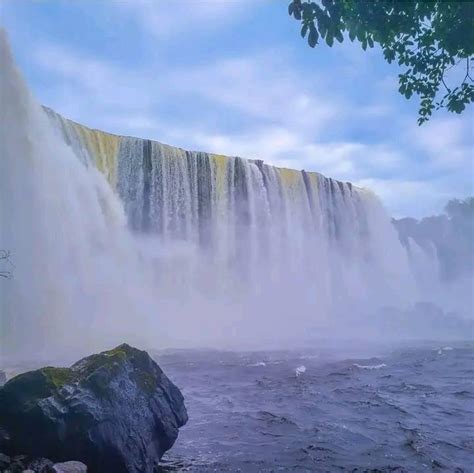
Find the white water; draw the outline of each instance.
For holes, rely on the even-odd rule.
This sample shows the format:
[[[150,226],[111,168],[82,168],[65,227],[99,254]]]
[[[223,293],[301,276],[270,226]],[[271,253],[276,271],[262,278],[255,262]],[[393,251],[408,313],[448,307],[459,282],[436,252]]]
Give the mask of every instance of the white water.
[[[127,228],[122,205],[102,175],[92,166],[85,166],[62,140],[58,138],[42,108],[32,97],[12,60],[3,32],[0,39],[1,70],[0,85],[1,119],[0,136],[0,247],[10,250],[14,267],[13,278],[0,284],[1,346],[3,356],[18,355],[27,358],[82,352],[123,339],[139,341],[146,332],[146,321],[152,317],[151,291],[139,261],[136,246]],[[141,330],[130,331],[135,323]]]
[[[417,298],[406,254],[380,203],[370,192],[325,178],[318,174],[279,169],[258,162],[185,151],[158,143],[94,132],[43,110],[31,95],[13,62],[3,34],[1,38],[0,223],[0,248],[10,249],[15,267],[13,280],[0,283],[2,346],[4,356],[45,356],[90,351],[124,341],[150,347],[199,344],[230,345],[273,343],[314,335],[318,327],[341,314],[360,314],[385,304],[409,305]],[[340,330],[350,335],[354,328],[341,325]]]
[[[355,363],[354,362],[354,366],[360,369],[373,370],[381,369],[382,368],[386,367],[386,363],[382,363],[374,365],[363,365]]]
[[[295,369],[295,374],[297,378],[306,372],[306,368],[303,364]]]

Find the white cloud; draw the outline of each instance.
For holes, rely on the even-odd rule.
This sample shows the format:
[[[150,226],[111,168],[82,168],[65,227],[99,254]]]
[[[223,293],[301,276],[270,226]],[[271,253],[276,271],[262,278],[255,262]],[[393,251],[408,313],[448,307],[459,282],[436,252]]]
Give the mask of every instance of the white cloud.
[[[440,213],[448,200],[455,198],[463,198],[468,195],[452,185],[452,180],[443,178],[431,180],[415,179],[417,180],[407,180],[399,179],[395,176],[387,179],[370,178],[360,179],[353,183],[359,186],[369,188],[379,196],[392,215],[398,218],[408,216],[419,218],[430,215]]]
[[[50,85],[41,98],[46,104],[65,116],[89,126],[120,134],[130,135],[147,136],[159,127],[161,122],[156,110],[160,105],[162,94],[159,93],[160,84],[151,70],[142,71],[125,68],[113,63],[98,59],[93,56],[84,54],[62,46],[42,42],[32,49],[32,59],[37,70],[41,72]]]
[[[429,157],[431,165],[442,170],[448,170],[458,168],[470,169],[473,178],[474,180],[473,162],[472,158],[474,153],[473,142],[473,122],[471,112],[467,110],[466,115],[460,116],[451,114],[436,118],[426,123],[420,127],[411,127],[409,139],[413,141],[414,146],[427,153]]]
[[[244,134],[257,123],[258,129],[266,131],[258,138],[253,132],[249,143],[260,143],[260,150],[279,145],[280,152],[294,150],[307,140],[306,133],[313,140],[333,123],[343,118],[346,107],[313,92],[313,82],[309,81],[305,86],[294,86],[300,82],[297,72],[288,71],[286,59],[272,55],[246,56],[218,60],[209,64],[183,68],[179,67],[169,68],[158,62],[147,64],[147,69],[131,71],[110,63],[80,54],[62,47],[43,43],[36,47],[34,57],[38,66],[51,77],[57,77],[61,85],[56,88],[56,96],[52,105],[64,113],[72,112],[72,117],[80,121],[88,112],[94,122],[98,122],[98,114],[111,118],[109,126],[118,127],[122,133],[130,134],[132,129],[145,132],[162,128],[165,119],[160,110],[160,103],[173,101],[178,106],[188,103],[190,108],[198,100],[206,100],[206,110],[220,122],[224,124],[227,117],[240,117],[241,127],[236,133]],[[184,136],[177,131],[173,116],[169,116],[166,135]],[[239,145],[244,157],[259,151],[254,144],[248,150]],[[202,123],[200,134],[209,135],[210,123]],[[188,130],[189,124],[181,123],[182,130]],[[291,134],[291,147],[284,139]],[[220,133],[218,124],[215,135]],[[266,139],[271,143],[265,146]]]
[[[328,126],[330,122],[343,117],[344,107],[334,97],[330,100],[323,95],[314,92],[318,90],[316,73],[311,79],[302,82],[300,73],[292,69],[291,64],[285,52],[279,50],[278,54],[270,52],[263,54],[222,59],[211,63],[176,71],[170,80],[176,92],[185,96],[200,96],[209,101],[258,119],[262,122],[270,122],[274,124],[284,124],[285,127],[310,129],[315,134]]]
[[[137,71],[137,73],[87,55],[79,54],[66,48],[48,43],[42,43],[33,50],[34,60],[39,67],[48,74],[59,78],[63,86],[74,87],[83,94],[82,100],[89,102],[95,100],[105,105],[120,107],[133,106],[144,102],[145,97],[152,102],[156,99],[150,92],[149,87],[152,82],[152,78]]]
[[[319,172],[343,180],[353,180],[370,176],[373,172],[390,170],[404,162],[407,157],[385,145],[338,141],[317,143],[313,141],[303,133],[277,127],[259,128],[247,133],[227,135],[223,134],[209,134],[198,132],[188,134],[190,146],[218,153],[258,159],[262,159],[268,163],[283,167],[287,167]]]
[[[234,21],[252,5],[252,0],[175,0],[171,1],[161,0],[120,0],[114,4],[122,14],[131,15],[137,20],[147,33],[160,39],[185,33],[191,38],[197,31],[209,33],[226,26]]]

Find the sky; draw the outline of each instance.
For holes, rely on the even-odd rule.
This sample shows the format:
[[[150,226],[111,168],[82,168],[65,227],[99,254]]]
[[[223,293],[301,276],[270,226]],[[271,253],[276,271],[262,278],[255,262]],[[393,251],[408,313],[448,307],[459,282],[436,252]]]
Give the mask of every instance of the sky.
[[[358,44],[347,41],[330,48],[322,43],[312,50],[300,36],[299,23],[287,14],[288,0],[0,0],[0,24],[6,28],[16,60],[37,99],[67,117],[91,127],[114,133],[152,139],[187,149],[265,160],[269,164],[312,171],[372,189],[381,198],[390,215],[421,217],[441,212],[447,200],[474,195],[474,112],[472,108],[460,116],[441,111],[420,128],[417,123],[418,100],[407,100],[398,93],[398,65],[386,63],[379,48],[364,52]]]

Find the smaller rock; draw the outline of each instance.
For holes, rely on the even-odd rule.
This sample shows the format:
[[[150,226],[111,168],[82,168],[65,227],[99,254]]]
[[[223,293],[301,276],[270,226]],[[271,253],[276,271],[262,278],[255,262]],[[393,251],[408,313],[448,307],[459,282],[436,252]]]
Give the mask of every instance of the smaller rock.
[[[10,457],[9,456],[2,453],[0,453],[0,471],[4,471],[10,465],[11,461]]]
[[[22,473],[26,468],[26,462],[27,458],[26,455],[20,455],[13,457],[13,458],[9,466],[9,470],[13,473]]]
[[[67,461],[69,462],[58,463],[54,464],[53,469],[56,473],[87,473],[87,466],[84,464],[80,462],[76,461]]]
[[[22,465],[18,463],[12,463],[7,471],[7,472],[12,473],[22,473],[24,469],[24,465]]]
[[[10,441],[10,436],[7,431],[0,427],[0,450],[5,450],[8,445]]]
[[[32,470],[36,473],[55,473],[55,470],[53,468],[53,463],[51,460],[44,458],[38,458],[31,461],[28,465],[28,469]]]

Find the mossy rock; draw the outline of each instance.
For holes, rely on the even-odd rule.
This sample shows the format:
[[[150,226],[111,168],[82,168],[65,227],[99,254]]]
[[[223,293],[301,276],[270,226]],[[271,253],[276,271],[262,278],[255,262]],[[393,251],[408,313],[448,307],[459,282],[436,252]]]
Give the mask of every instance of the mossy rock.
[[[177,436],[179,427],[188,421],[182,395],[145,351],[123,344],[113,349],[87,357],[77,362],[69,368],[48,367],[22,374],[8,381],[0,390],[0,428],[8,432],[10,440],[0,444],[0,450],[10,454],[24,453],[51,458],[55,461],[65,461],[73,457],[89,465],[89,471],[132,471],[151,472],[165,451],[171,447]]]

